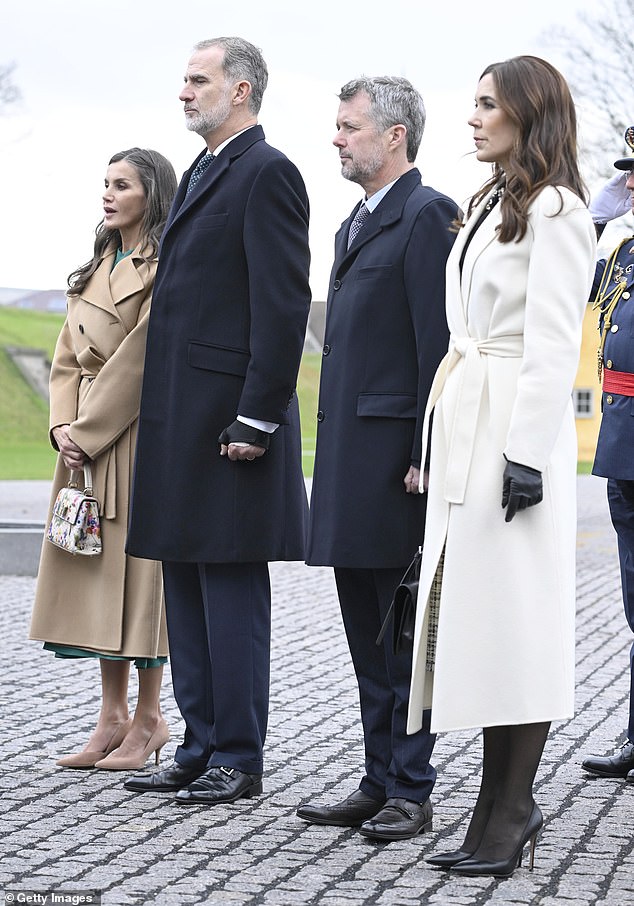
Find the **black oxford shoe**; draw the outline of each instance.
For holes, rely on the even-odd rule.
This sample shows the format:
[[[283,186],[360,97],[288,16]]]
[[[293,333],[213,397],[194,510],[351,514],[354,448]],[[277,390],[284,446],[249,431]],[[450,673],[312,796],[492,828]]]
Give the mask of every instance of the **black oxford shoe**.
[[[634,770],[630,770],[626,776],[626,782],[634,784]]]
[[[384,803],[364,794],[361,790],[357,790],[346,799],[331,806],[319,806],[307,804],[297,809],[296,813],[298,817],[311,823],[325,825],[348,827],[358,826],[381,810]]]
[[[582,763],[582,768],[593,775],[604,777],[626,778],[629,772],[634,770],[634,743],[628,741],[621,747],[620,751],[613,756],[603,757],[590,757],[585,759]]]
[[[175,792],[185,787],[201,775],[201,769],[184,767],[175,762],[171,766],[160,771],[133,775],[124,782],[125,789],[137,792],[155,791],[160,792]]]
[[[382,809],[372,818],[364,822],[358,832],[365,837],[387,841],[408,839],[432,829],[433,808],[429,799],[421,804],[401,797],[389,798]]]
[[[186,789],[182,789],[176,794],[175,802],[180,805],[188,805],[203,804],[212,805],[233,802],[241,798],[249,798],[262,794],[262,774],[253,775],[245,773],[236,769],[224,767],[212,767],[188,785]]]

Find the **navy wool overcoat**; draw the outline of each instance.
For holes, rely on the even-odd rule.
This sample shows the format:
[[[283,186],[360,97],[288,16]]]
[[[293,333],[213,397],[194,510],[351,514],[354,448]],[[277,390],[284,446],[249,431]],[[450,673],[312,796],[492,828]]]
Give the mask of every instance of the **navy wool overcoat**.
[[[260,125],[241,133],[224,148],[203,175],[194,192],[184,198],[191,168],[182,179],[162,239],[148,335],[127,551],[136,556],[161,560],[218,563],[303,559],[307,504],[301,468],[301,440],[295,387],[310,303],[307,194],[299,171],[283,154],[266,144]],[[279,423],[266,455],[252,462],[232,462],[219,454],[218,434],[238,416]]]

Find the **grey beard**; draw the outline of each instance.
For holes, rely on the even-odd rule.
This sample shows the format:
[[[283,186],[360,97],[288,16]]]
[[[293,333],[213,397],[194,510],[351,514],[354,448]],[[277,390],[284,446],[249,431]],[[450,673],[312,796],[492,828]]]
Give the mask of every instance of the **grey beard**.
[[[216,130],[227,120],[231,112],[231,105],[229,101],[223,104],[219,104],[212,110],[205,114],[199,113],[193,117],[186,117],[186,127],[189,131],[193,131],[203,137]]]

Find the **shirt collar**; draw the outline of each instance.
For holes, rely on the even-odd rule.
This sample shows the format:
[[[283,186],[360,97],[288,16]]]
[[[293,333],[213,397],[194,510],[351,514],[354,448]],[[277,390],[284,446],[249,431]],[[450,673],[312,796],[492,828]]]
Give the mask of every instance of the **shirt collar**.
[[[258,124],[253,124],[241,130],[228,138],[218,145],[213,152],[214,157],[217,157],[222,150],[239,135],[247,131],[252,128]]]
[[[397,178],[376,192],[371,196],[365,198],[365,204],[369,211],[373,212],[385,196],[394,185],[398,179]]]

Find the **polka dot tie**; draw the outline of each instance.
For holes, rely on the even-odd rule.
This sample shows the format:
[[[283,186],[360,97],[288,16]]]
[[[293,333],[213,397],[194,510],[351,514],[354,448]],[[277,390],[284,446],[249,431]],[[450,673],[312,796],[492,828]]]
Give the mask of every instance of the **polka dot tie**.
[[[366,221],[370,213],[370,212],[365,203],[362,203],[355,216],[350,226],[348,240],[348,248],[349,248]]]
[[[189,195],[195,187],[206,170],[214,158],[214,154],[208,153],[201,159],[192,172],[188,184],[186,195]]]

